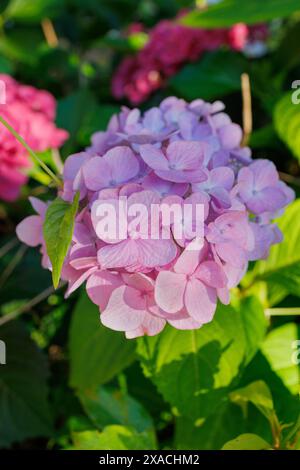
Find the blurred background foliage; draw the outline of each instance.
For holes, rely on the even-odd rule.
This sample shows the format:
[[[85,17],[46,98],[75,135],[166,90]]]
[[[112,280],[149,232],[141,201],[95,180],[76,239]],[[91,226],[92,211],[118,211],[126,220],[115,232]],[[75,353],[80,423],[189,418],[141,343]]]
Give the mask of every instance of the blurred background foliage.
[[[22,449],[219,449],[223,447],[232,449],[300,448],[299,366],[300,264],[300,204],[298,199],[280,220],[285,239],[281,245],[273,248],[269,259],[252,266],[241,287],[234,292],[231,307],[219,307],[215,321],[197,331],[183,332],[168,328],[157,337],[130,341],[100,325],[98,309],[80,291],[65,302],[62,289],[52,292],[50,274],[42,269],[38,253],[19,244],[14,236],[15,225],[31,210],[27,201],[28,194],[44,195],[45,189],[37,182],[31,181],[15,204],[0,203],[0,339],[7,343],[7,365],[0,368],[0,447]],[[58,100],[57,124],[71,132],[62,152],[64,158],[88,145],[92,132],[105,128],[110,117],[123,103],[113,99],[110,86],[113,72],[122,58],[139,50],[147,40],[145,33],[126,34],[130,25],[139,21],[150,28],[163,18],[174,18],[182,8],[190,12],[182,21],[195,27],[223,27],[239,22],[250,23],[269,22],[271,32],[266,53],[262,57],[250,58],[241,53],[224,50],[208,52],[197,62],[185,66],[141,107],[146,109],[172,93],[189,100],[200,97],[209,100],[223,99],[233,120],[242,124],[241,73],[248,72],[251,82],[254,128],[250,141],[255,157],[269,158],[276,164],[283,178],[300,194],[300,105],[291,104],[292,82],[300,78],[300,8],[298,0],[249,0],[245,2],[226,0],[203,11],[194,9],[205,2],[186,0],[54,0],[2,0],[0,7],[0,72],[10,74],[18,80],[51,91]]]

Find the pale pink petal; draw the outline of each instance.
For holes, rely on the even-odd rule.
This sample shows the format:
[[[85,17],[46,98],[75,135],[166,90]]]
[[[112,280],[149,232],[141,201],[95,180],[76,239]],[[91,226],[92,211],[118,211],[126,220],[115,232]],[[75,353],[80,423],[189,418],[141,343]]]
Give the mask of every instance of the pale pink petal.
[[[106,308],[101,315],[101,320],[104,325],[116,331],[128,331],[136,329],[142,325],[146,311],[144,310],[138,310],[133,308],[126,303],[126,297],[134,299],[135,297],[140,295],[139,291],[127,286],[122,286],[113,291]]]
[[[37,198],[33,197],[29,197],[29,200],[33,208],[36,212],[36,213],[42,217],[44,217],[46,213],[48,205],[43,201]]]
[[[113,268],[129,267],[130,266],[139,263],[139,249],[137,245],[136,241],[128,239],[121,242],[113,245],[109,245],[105,246],[98,251],[98,260],[101,267],[106,269]]]
[[[140,291],[145,292],[150,292],[154,290],[154,280],[150,278],[150,277],[144,274],[137,273],[131,274],[123,273],[122,277],[124,281],[127,285],[132,287]]]
[[[206,286],[200,281],[196,279],[191,279],[193,280],[188,281],[184,297],[184,302],[187,310],[190,316],[200,323],[203,324],[210,322],[213,318],[216,309],[217,301],[216,290],[212,288]]]
[[[202,325],[202,324],[190,317],[185,317],[187,318],[176,319],[174,320],[168,319],[168,323],[175,328],[179,330],[190,330],[199,329]]]
[[[175,273],[187,274],[185,275],[193,274],[202,259],[206,256],[207,252],[207,244],[204,244],[201,249],[196,249],[197,245],[197,240],[189,242],[189,244],[181,254],[176,261],[174,268]],[[195,248],[192,246],[195,245]]]
[[[222,288],[226,286],[227,282],[227,278],[223,270],[216,262],[212,261],[205,261],[200,264],[199,268],[195,271],[195,276],[208,286],[216,288]]]
[[[42,231],[43,223],[43,219],[39,216],[29,216],[19,223],[16,228],[16,233],[20,241],[21,241],[31,247],[35,247],[42,243],[43,237]]]
[[[69,281],[69,285],[65,295],[66,299],[68,297],[84,283],[93,273],[97,271],[97,266],[95,266],[86,271],[76,271],[77,275],[76,274],[72,277],[66,277],[62,274],[62,278]]]
[[[144,336],[145,335],[150,336],[154,336],[160,333],[163,329],[166,323],[164,319],[156,317],[150,314],[146,313],[144,317],[142,326],[134,330],[130,331],[126,331],[126,335],[125,333],[127,339],[132,339],[138,337]]]
[[[99,306],[101,312],[105,309],[108,303],[110,297],[112,293],[115,289],[123,284],[121,277],[118,273],[112,273],[108,271],[98,271],[91,275],[88,280],[86,286],[88,295],[92,302]]]
[[[173,240],[169,239],[161,240],[141,239],[136,240],[136,245],[138,249],[138,261],[140,265],[146,267],[153,268],[157,266],[163,266],[169,264],[173,260],[174,260],[177,254],[177,248]]]
[[[225,243],[218,243],[216,246],[216,251],[220,258],[224,261],[228,263],[237,268],[242,268],[247,260],[247,254],[244,249],[240,247],[240,246],[233,242],[227,242]]]
[[[171,272],[165,271],[161,271],[158,275],[155,286],[155,299],[159,307],[169,313],[175,313],[181,310],[184,305],[183,301],[186,284],[186,276],[183,274],[179,274]]]

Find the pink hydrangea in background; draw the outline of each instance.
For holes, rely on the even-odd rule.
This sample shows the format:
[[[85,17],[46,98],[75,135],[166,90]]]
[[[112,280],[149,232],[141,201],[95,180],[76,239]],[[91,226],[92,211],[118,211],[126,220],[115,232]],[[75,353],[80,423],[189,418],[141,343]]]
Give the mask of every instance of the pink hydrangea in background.
[[[265,38],[267,30],[265,25],[248,26],[241,23],[227,29],[205,29],[185,27],[169,20],[162,20],[149,33],[149,39],[146,45],[136,55],[125,57],[117,69],[112,82],[112,94],[117,99],[126,98],[131,104],[137,105],[143,102],[155,91],[163,86],[168,78],[172,76],[186,63],[198,60],[204,52],[215,50],[223,46],[227,46],[232,49],[240,51],[247,45]]]
[[[167,323],[178,329],[195,329],[212,320],[219,300],[226,305],[230,300],[230,289],[238,285],[247,270],[249,261],[267,257],[271,246],[281,241],[281,233],[272,221],[294,197],[293,191],[280,181],[275,166],[268,160],[252,160],[250,148],[241,147],[242,131],[224,111],[222,102],[207,103],[200,99],[189,103],[171,96],[143,114],[137,109],[123,108],[120,114],[113,116],[106,131],[95,133],[91,146],[83,152],[70,156],[66,161],[63,174],[64,186],[59,195],[67,201],[72,201],[76,192],[80,191],[80,211],[76,217],[73,239],[63,267],[62,277],[68,282],[67,296],[85,282],[88,296],[100,309],[102,323],[112,329],[125,332],[127,338],[158,334]],[[185,229],[183,238],[177,237],[171,219],[168,226],[158,227],[171,235],[165,239],[148,237],[128,228],[124,238],[106,239],[97,229],[97,208],[108,202],[115,207],[125,195],[129,206],[136,203],[149,207],[154,203],[170,204],[174,200],[181,205],[201,203],[204,209],[204,243],[190,250],[196,239]],[[51,269],[42,234],[42,228],[46,205],[35,199],[31,201],[37,214],[22,221],[17,228],[19,239],[31,246],[40,246],[43,257],[43,266]]]
[[[64,130],[58,129],[55,125],[54,121],[56,113],[56,102],[53,96],[49,92],[37,89],[33,87],[21,84],[8,75],[0,74],[0,80],[5,86],[5,104],[0,104],[0,112],[3,118],[21,135],[34,151],[39,152],[43,152],[50,148],[59,148],[65,141],[68,137],[68,133]],[[19,195],[21,186],[26,183],[27,179],[26,172],[31,165],[27,152],[23,147],[10,133],[3,125],[0,125],[0,199],[7,201],[14,201]]]

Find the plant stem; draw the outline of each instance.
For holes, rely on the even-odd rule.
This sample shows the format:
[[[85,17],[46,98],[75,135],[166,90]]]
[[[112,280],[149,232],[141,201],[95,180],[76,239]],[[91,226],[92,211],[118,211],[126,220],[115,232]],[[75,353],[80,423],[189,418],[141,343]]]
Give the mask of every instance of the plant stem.
[[[243,128],[244,134],[242,144],[242,146],[247,146],[250,136],[252,132],[253,123],[252,112],[252,106],[251,89],[249,75],[244,72],[241,76],[242,100],[243,98]]]
[[[0,326],[2,326],[7,323],[13,320],[14,320],[22,314],[25,313],[29,312],[30,310],[41,302],[47,299],[50,295],[54,293],[55,290],[54,290],[53,286],[50,286],[31,300],[28,303],[12,312],[0,318]],[[66,283],[63,282],[59,285],[58,289],[59,288],[63,287]]]
[[[14,270],[22,259],[28,247],[24,245],[21,245],[17,252],[14,256],[11,261],[7,266],[2,272],[0,278],[0,288],[1,290],[3,286],[9,278],[13,272]]]
[[[299,316],[300,314],[300,308],[295,307],[293,308],[270,308],[265,310],[265,314],[268,316]]]
[[[52,171],[36,154],[25,141],[13,128],[1,115],[0,117],[0,121],[12,134],[18,141],[28,152],[33,159],[36,160],[43,170],[48,174],[58,187],[61,187],[62,183],[59,179]]]

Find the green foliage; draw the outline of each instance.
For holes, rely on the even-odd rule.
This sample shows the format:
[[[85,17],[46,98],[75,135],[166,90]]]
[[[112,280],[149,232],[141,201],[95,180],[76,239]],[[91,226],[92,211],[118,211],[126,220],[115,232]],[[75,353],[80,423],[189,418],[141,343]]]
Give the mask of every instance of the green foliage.
[[[56,289],[58,287],[63,265],[73,234],[75,217],[78,210],[80,193],[77,193],[74,198],[73,202],[70,204],[58,197],[49,205],[46,213],[43,230],[45,240],[47,249],[47,253],[50,259],[52,266],[52,274],[53,284]]]
[[[82,391],[79,392],[79,397],[84,408],[87,414],[96,427],[101,429],[110,424],[117,424],[127,426],[131,426],[139,432],[150,430],[153,426],[152,419],[145,409],[141,406],[139,402],[134,399],[124,391],[115,389],[100,387],[95,387],[95,388]]]
[[[256,406],[261,413],[268,419],[273,415],[274,411],[274,406],[272,396],[270,391],[267,385],[262,381],[256,381],[241,389],[236,390],[230,394],[230,400],[235,403],[242,407],[246,412],[245,404],[246,406],[249,402]]]
[[[6,343],[6,365],[1,365],[0,380],[0,447],[7,447],[11,444],[25,439],[43,436],[49,436],[52,432],[52,425],[49,405],[47,400],[48,390],[47,384],[48,374],[48,366],[45,356],[37,348],[28,335],[22,324],[14,322],[0,327],[0,339]]]
[[[239,91],[241,86],[241,74],[247,70],[247,64],[242,57],[228,51],[220,51],[208,54],[198,63],[186,65],[181,71],[170,80],[170,84],[176,93],[188,100],[192,100],[198,98],[200,92],[203,99],[212,100],[223,96],[233,92]]]
[[[271,449],[270,444],[260,437],[254,434],[242,434],[233,440],[229,441],[223,446],[222,450],[267,450]]]
[[[144,338],[138,341],[138,350],[145,372],[153,381],[166,400],[175,408],[177,413],[191,418],[196,422],[212,414],[220,403],[226,398],[228,391],[237,379],[247,357],[252,356],[255,348],[254,341],[260,341],[261,333],[249,328],[246,339],[244,328],[247,321],[242,315],[232,308],[219,306],[214,321],[195,331],[180,331],[170,328],[165,329],[159,336],[152,338]],[[252,310],[246,303],[243,315],[252,315]],[[261,326],[263,332],[265,327],[264,322]]]
[[[248,24],[253,24],[268,21],[280,17],[285,17],[295,12],[300,10],[299,2],[296,0],[268,0],[263,1],[259,0],[244,1],[236,0],[224,0],[206,10],[195,11],[186,15],[182,20],[183,23],[190,26],[208,28],[224,27],[233,25],[233,24],[242,22]]]
[[[4,12],[4,18],[12,20],[18,20],[22,22],[27,22],[34,23],[40,21],[46,17],[53,17],[58,14],[59,11],[62,7],[63,2],[60,0],[36,0],[32,1],[24,0],[10,0],[9,4]]]
[[[119,107],[115,105],[99,105],[92,94],[88,91],[83,89],[65,98],[59,102],[57,120],[58,125],[68,130],[70,137],[64,147],[64,155],[68,156],[75,144],[80,144],[81,146],[85,146],[89,144],[91,136],[94,132],[105,129],[111,116],[119,110]]]
[[[70,330],[70,338],[69,342],[71,371],[70,372],[70,382],[73,387],[83,390],[109,382],[114,377],[131,364],[135,357],[135,343],[132,341],[127,341],[122,333],[118,333],[110,330],[101,325],[99,317],[99,310],[88,298],[84,293],[80,299],[73,314]]]
[[[101,433],[98,431],[86,431],[73,434],[74,450],[143,450],[148,449],[155,450],[155,444],[153,438],[146,433],[139,433],[125,426],[113,425],[111,426],[107,426]]]
[[[278,221],[278,225],[283,233],[283,241],[279,244],[272,247],[269,257],[263,261],[259,261],[256,265],[252,275],[252,283],[263,281],[267,283],[268,288],[275,284],[282,293],[281,297],[285,297],[286,293],[291,293],[297,296],[300,294],[300,254],[299,250],[300,244],[300,201],[297,200],[287,208],[284,215]]]
[[[271,367],[280,378],[288,390],[293,394],[299,394],[300,390],[300,365],[298,349],[299,349],[300,329],[295,323],[287,323],[271,331],[265,339],[262,345],[262,351],[270,364]]]
[[[300,161],[300,105],[292,102],[292,93],[290,92],[281,97],[274,110],[274,121],[276,130],[279,136],[285,143],[289,148],[294,156]],[[298,95],[299,98],[299,92]]]
[[[247,297],[242,299],[239,306],[240,318],[244,329],[245,339],[245,355],[246,363],[249,363],[256,353],[265,336],[267,327],[267,322],[263,308],[261,303],[256,297],[252,296],[253,297]]]

